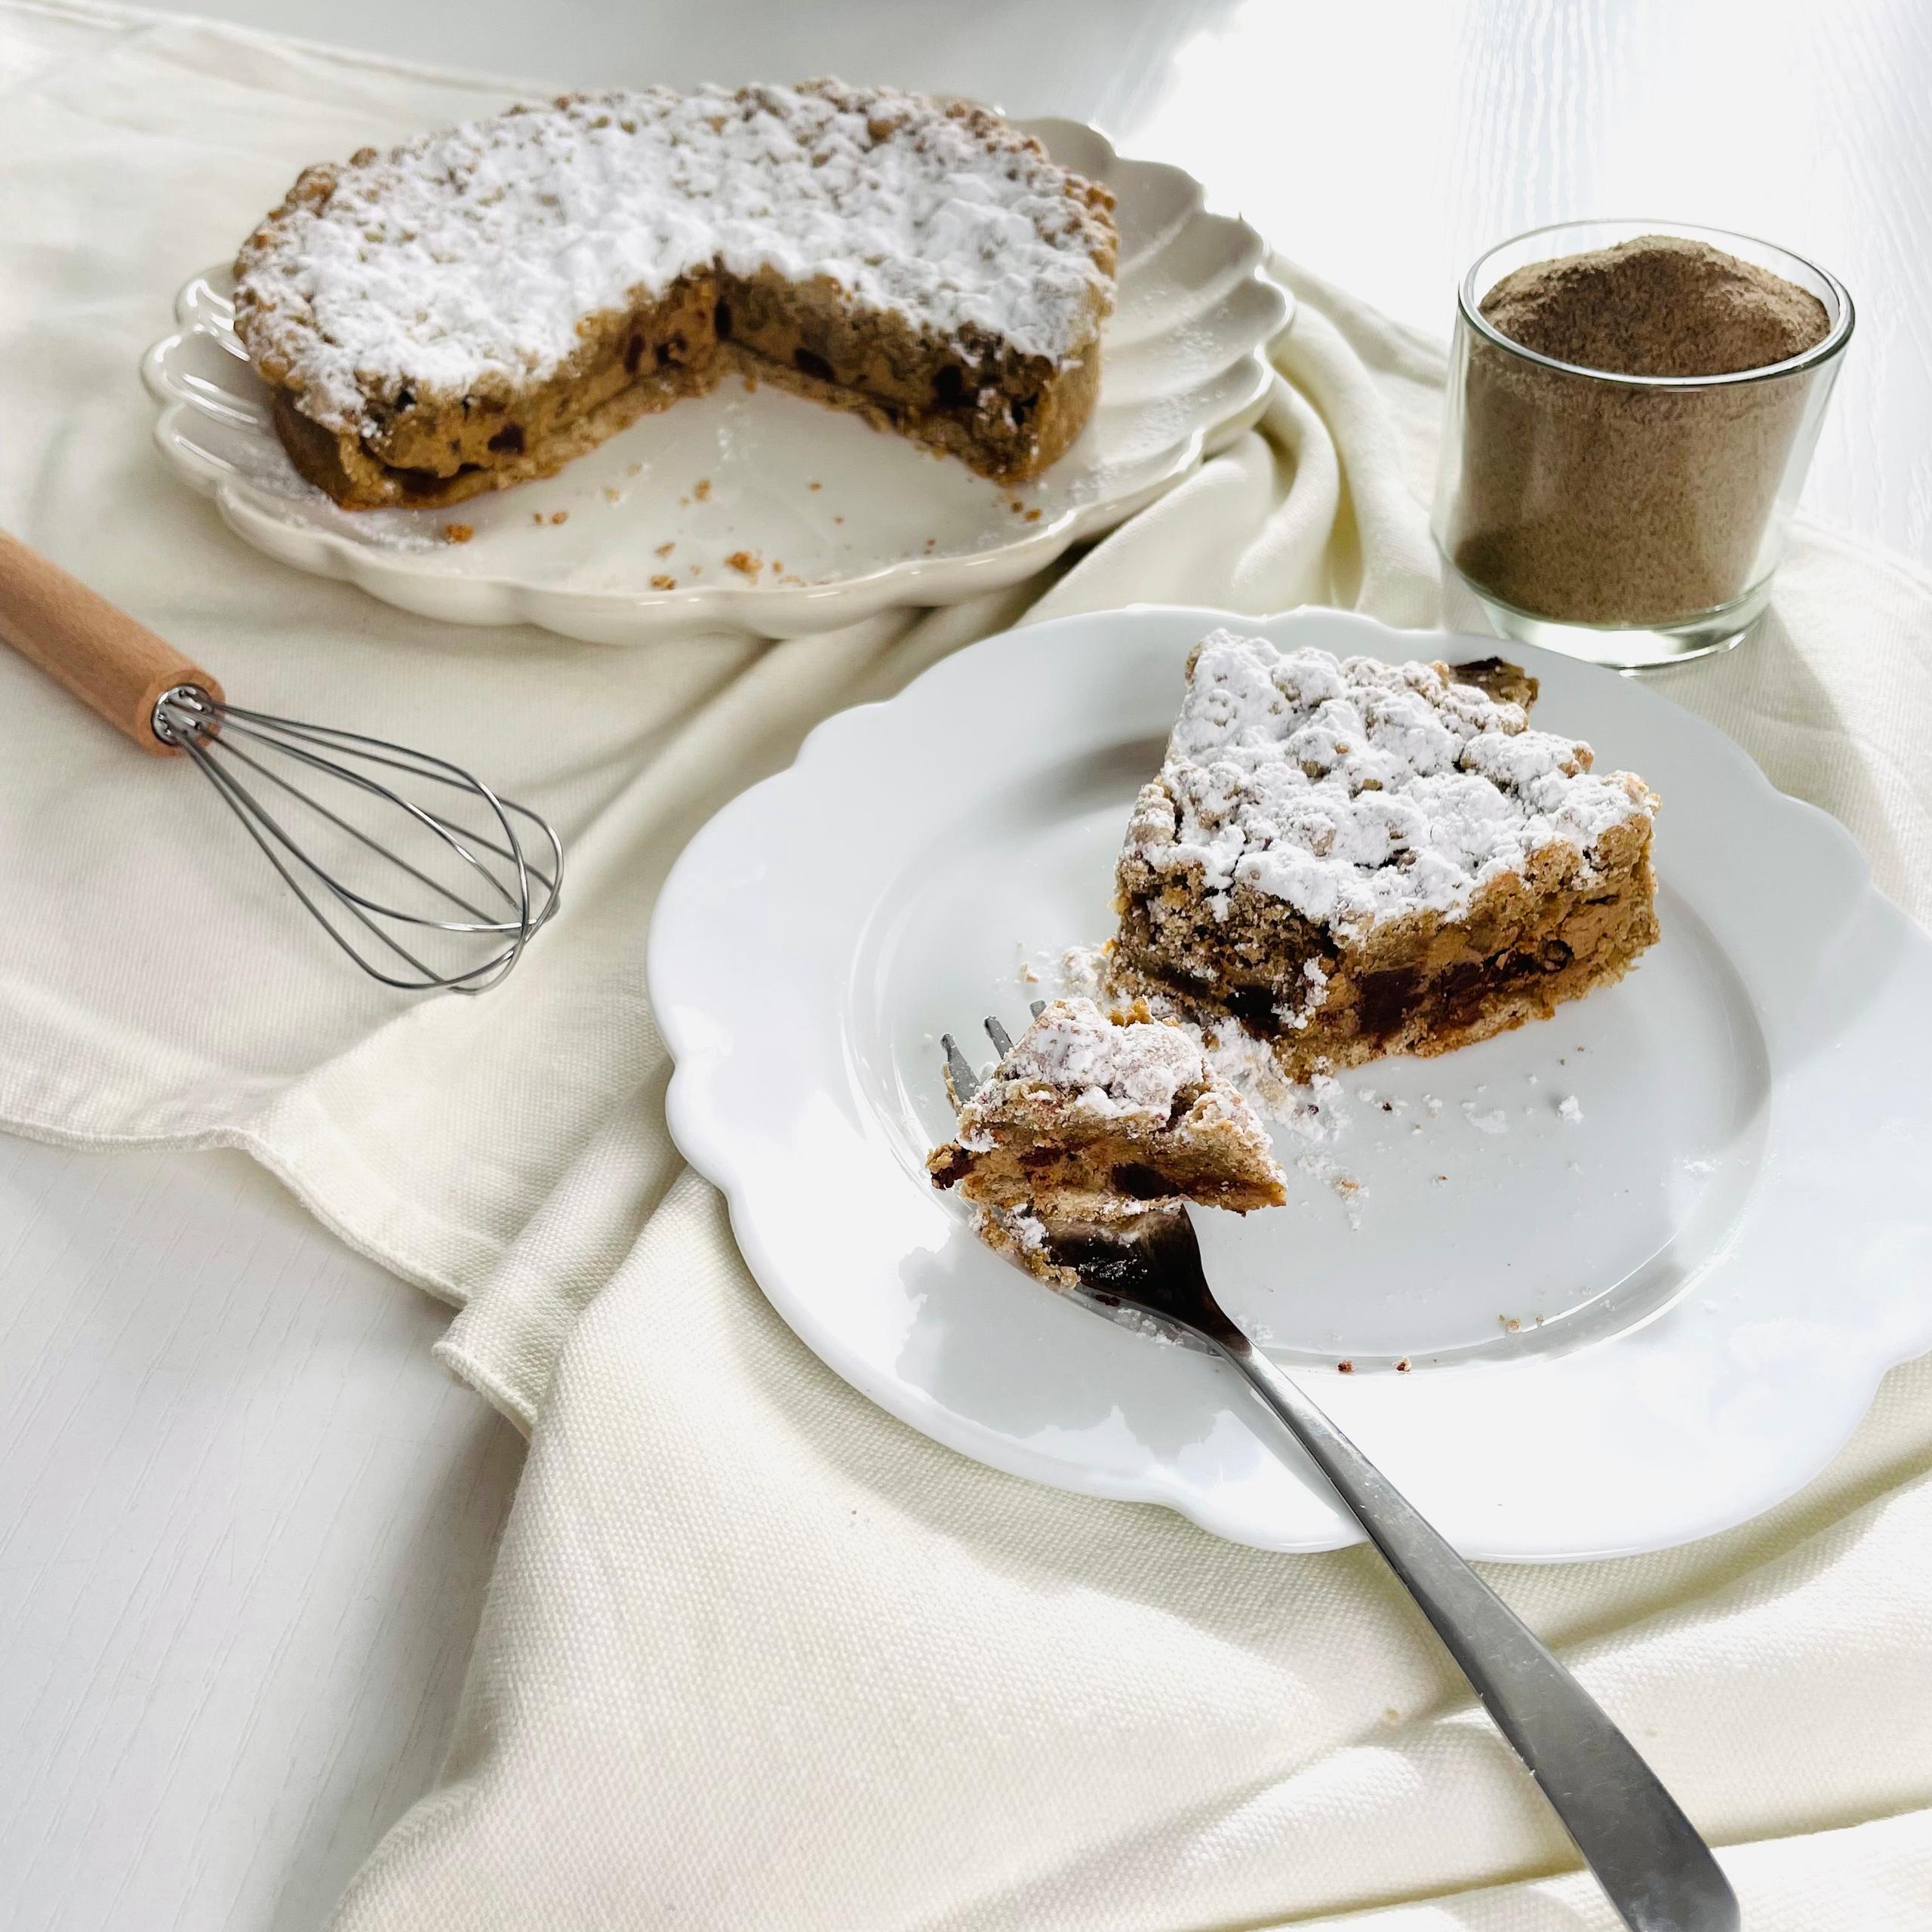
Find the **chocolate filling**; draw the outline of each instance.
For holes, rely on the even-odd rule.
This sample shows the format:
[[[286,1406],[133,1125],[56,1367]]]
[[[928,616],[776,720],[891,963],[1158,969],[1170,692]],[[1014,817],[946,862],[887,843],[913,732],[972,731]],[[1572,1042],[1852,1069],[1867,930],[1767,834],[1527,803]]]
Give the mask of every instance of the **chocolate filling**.
[[[950,1152],[944,1166],[932,1171],[932,1183],[937,1189],[946,1189],[955,1186],[971,1172],[972,1164],[970,1157],[964,1150],[955,1146]]]

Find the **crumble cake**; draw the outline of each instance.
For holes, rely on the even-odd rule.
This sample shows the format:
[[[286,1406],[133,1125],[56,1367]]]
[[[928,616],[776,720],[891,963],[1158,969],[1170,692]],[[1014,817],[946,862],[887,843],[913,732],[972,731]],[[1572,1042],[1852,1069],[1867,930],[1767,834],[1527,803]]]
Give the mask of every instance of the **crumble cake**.
[[[1443,663],[1387,664],[1215,632],[1190,657],[1184,701],[1159,776],[1139,794],[1118,870],[1114,984],[1166,995],[1196,1017],[1230,1019],[1269,1043],[1281,1069],[1294,1080],[1393,1053],[1435,1054],[1509,1029],[1619,977],[1657,935],[1651,856],[1654,796],[1634,774],[1595,774],[1589,746],[1529,727],[1524,709],[1456,680]]]
[[[1109,191],[1055,165],[1040,143],[978,106],[822,80],[797,86],[574,95],[306,170],[237,257],[235,332],[272,391],[275,428],[299,471],[346,507],[445,505],[555,469],[648,412],[709,389],[733,370],[860,414],[1007,483],[1030,478],[1060,456],[1086,423],[1099,387],[1100,325],[1112,307],[1116,244]]]
[[[1076,1278],[1057,1252],[1118,1239],[1150,1210],[1186,1200],[1243,1212],[1283,1202],[1286,1186],[1266,1130],[1245,1100],[1211,1068],[1199,1045],[1180,1028],[1152,1019],[1144,1003],[1112,1014],[1083,998],[1050,1002],[960,1111],[958,1139],[936,1149],[927,1163],[936,1187],[958,1189],[974,1208],[981,1238],[1041,1278],[1064,1284]]]

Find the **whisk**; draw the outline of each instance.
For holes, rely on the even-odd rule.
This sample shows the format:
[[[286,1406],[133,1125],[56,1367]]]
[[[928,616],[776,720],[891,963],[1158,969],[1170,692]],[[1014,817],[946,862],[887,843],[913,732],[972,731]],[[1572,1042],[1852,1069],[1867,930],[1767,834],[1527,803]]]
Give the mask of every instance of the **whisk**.
[[[377,738],[230,706],[217,681],[164,640],[26,546],[0,531],[0,636],[148,753],[186,758],[202,773],[308,912],[352,961],[386,986],[481,992],[500,982],[556,907],[563,869],[561,842],[547,822],[450,761]]]

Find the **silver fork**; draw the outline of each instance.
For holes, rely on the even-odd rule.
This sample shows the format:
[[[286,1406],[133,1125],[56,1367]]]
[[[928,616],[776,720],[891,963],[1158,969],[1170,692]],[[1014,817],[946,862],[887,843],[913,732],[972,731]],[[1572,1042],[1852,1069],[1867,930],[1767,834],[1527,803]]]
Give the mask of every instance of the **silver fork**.
[[[1056,1256],[1081,1278],[1069,1297],[1095,1312],[1143,1331],[1149,1321],[1173,1340],[1216,1355],[1238,1370],[1263,1405],[1305,1450],[1419,1606],[1548,1800],[1617,1912],[1632,1932],[1739,1932],[1737,1898],[1704,1841],[1636,1749],[1567,1669],[1287,1374],[1262,1355],[1218,1304],[1206,1280],[1196,1238],[1186,1207],[1152,1208],[1103,1253],[1089,1239]],[[977,1091],[980,1079],[949,1034],[943,1036],[949,1091],[956,1109]],[[1003,1058],[1011,1041],[998,1019],[988,1018],[985,1030]]]

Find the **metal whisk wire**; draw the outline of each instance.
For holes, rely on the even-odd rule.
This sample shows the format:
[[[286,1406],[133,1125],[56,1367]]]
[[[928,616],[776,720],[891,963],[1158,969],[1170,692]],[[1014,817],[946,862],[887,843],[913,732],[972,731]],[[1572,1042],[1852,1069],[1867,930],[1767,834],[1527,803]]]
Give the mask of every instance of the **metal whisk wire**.
[[[152,712],[154,736],[187,753],[306,909],[346,955],[378,982],[400,989],[479,992],[501,982],[557,906],[564,867],[561,840],[541,816],[497,794],[461,766],[389,741],[232,706],[186,682],[162,692]],[[284,815],[293,803],[464,918],[432,916],[356,890],[303,844],[267,801],[270,787]],[[301,777],[341,783],[401,815],[401,827],[429,841],[425,852],[454,861],[469,893],[460,892],[325,803]],[[383,769],[466,795],[485,808],[482,829],[416,801],[366,768]],[[391,925],[466,940],[500,941],[478,960],[439,971],[389,928]],[[535,831],[546,849],[529,857],[513,820]],[[297,775],[275,768],[271,756],[290,761]]]

